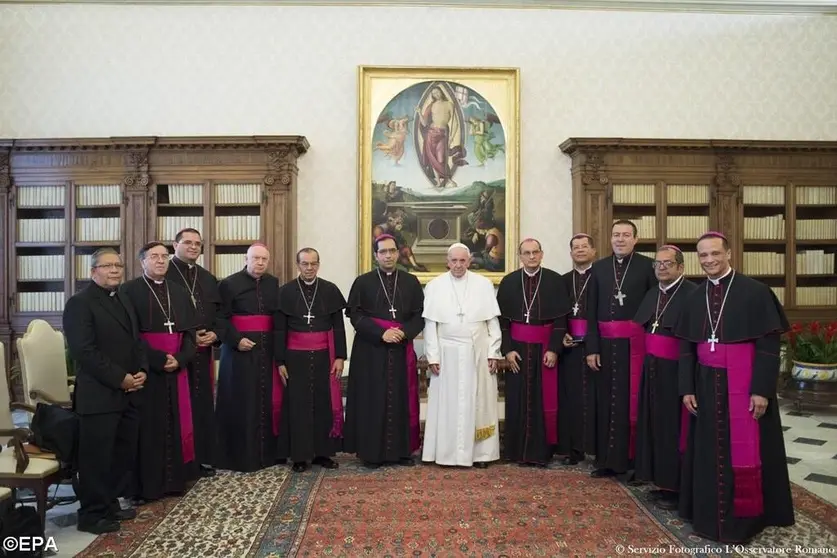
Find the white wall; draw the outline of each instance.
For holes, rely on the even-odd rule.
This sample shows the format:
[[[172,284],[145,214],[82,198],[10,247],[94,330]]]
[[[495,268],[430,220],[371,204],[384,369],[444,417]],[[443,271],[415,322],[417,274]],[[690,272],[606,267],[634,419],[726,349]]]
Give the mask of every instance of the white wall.
[[[322,273],[347,290],[356,272],[356,71],[357,65],[520,66],[522,84],[521,235],[542,238],[549,266],[565,271],[569,262],[565,248],[571,229],[569,162],[556,146],[569,136],[720,138],[807,140],[837,140],[837,19],[824,17],[703,15],[602,12],[420,8],[51,6],[0,6],[0,137],[33,137],[300,134],[307,136],[313,148],[300,162],[300,243],[316,246],[323,256]],[[346,219],[346,232],[337,234],[333,223]]]

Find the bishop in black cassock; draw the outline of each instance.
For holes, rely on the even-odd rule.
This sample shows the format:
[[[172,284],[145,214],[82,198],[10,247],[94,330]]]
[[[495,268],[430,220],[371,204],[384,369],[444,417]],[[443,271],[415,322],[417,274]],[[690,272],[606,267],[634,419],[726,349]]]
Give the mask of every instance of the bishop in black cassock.
[[[709,279],[699,285],[686,302],[675,331],[681,340],[680,391],[685,405],[693,413],[684,463],[679,504],[680,516],[691,521],[696,533],[709,539],[729,543],[746,543],[768,526],[790,526],[795,522],[779,407],[776,394],[780,363],[781,334],[790,329],[782,305],[767,286],[730,268],[728,243],[721,233],[706,234],[698,243],[698,256]]]
[[[593,266],[587,307],[588,329],[586,339],[587,361],[594,374],[598,375],[595,403],[596,425],[596,469],[590,474],[596,478],[628,472],[634,459],[639,387],[644,351],[643,345],[644,337],[641,327],[632,321],[646,293],[657,285],[651,258],[635,253],[636,229],[632,223],[618,221],[613,225],[611,241],[615,255],[597,261]]]
[[[540,266],[543,254],[538,240],[529,239],[520,244],[519,251],[524,267],[505,276],[499,285],[497,299],[501,315],[499,319],[502,335],[502,351],[512,368],[505,373],[505,427],[503,449],[505,459],[519,463],[544,466],[549,463],[558,443],[558,355],[561,351],[571,305],[562,276],[553,271]],[[516,353],[518,360],[510,353]]]
[[[672,510],[677,508],[677,495],[680,483],[682,453],[685,448],[688,413],[682,403],[678,389],[679,341],[674,335],[676,323],[687,299],[696,288],[695,284],[684,277],[684,258],[682,252],[674,246],[663,246],[658,250],[655,266],[660,288],[649,290],[633,320],[644,329],[646,351],[639,393],[635,471],[636,480],[651,482],[659,488],[650,494],[660,508]]]
[[[266,272],[270,254],[262,244],[251,246],[248,250],[245,269],[222,280],[219,285],[221,295],[224,338],[222,343],[216,406],[216,420],[218,431],[218,467],[241,472],[252,472],[286,461],[288,454],[288,407],[285,403],[285,385],[275,361],[279,336],[277,321],[279,284],[277,278]]]
[[[170,494],[182,494],[199,473],[195,453],[189,381],[187,367],[195,356],[195,315],[187,290],[165,278],[169,257],[167,249],[162,243],[152,242],[143,247],[139,254],[144,275],[124,284],[121,288],[136,311],[140,336],[145,342],[150,370],[144,388],[137,392],[140,412],[139,445],[135,495],[137,502],[155,500]]]
[[[558,454],[565,456],[564,464],[573,465],[585,459],[585,453],[595,454],[595,422],[593,414],[597,375],[588,369],[586,362],[586,348],[583,340],[587,330],[587,297],[592,265],[595,255],[592,238],[585,234],[577,234],[571,240],[570,245],[574,268],[562,276],[572,304],[571,312],[568,316],[568,329],[559,358],[559,411]]]
[[[196,313],[197,331],[197,349],[194,360],[190,362],[188,368],[192,405],[196,458],[205,476],[211,476],[214,472],[216,435],[214,410],[215,365],[213,355],[213,347],[218,347],[223,336],[219,315],[221,302],[217,279],[207,270],[195,262],[201,253],[202,241],[200,234],[195,229],[185,229],[177,234],[174,245],[175,254],[170,263],[166,277],[171,282],[183,286],[188,292]]]
[[[279,293],[277,361],[287,371],[287,403],[289,407],[290,455],[295,473],[306,470],[308,462],[330,468],[337,468],[337,463],[330,458],[342,448],[343,424],[344,420],[341,381],[347,350],[343,311],[347,303],[336,285],[317,276],[320,255],[313,249],[304,249],[297,254],[297,264],[300,270],[298,277],[282,286]]]
[[[421,285],[415,275],[395,269],[399,249],[390,235],[382,235],[375,240],[375,253],[379,268],[358,277],[353,284],[349,294],[346,313],[356,331],[351,354],[351,365],[348,377],[344,450],[356,454],[368,467],[375,468],[384,463],[414,464],[412,456],[421,446],[420,431],[417,357],[412,342],[424,327],[423,313],[424,295]]]

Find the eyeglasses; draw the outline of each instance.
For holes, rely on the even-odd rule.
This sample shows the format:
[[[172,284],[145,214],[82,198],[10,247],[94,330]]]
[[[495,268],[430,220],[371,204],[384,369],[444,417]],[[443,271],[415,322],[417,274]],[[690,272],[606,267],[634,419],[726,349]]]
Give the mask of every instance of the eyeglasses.
[[[653,262],[653,267],[656,269],[667,269],[677,265],[675,261],[668,260],[662,261],[657,260]]]
[[[157,253],[153,254],[148,254],[146,255],[146,259],[154,261],[162,261],[170,259],[170,258],[169,254],[160,254]]]
[[[109,264],[101,264],[93,266],[94,269],[115,269],[117,270],[125,268],[124,264],[118,263],[111,263]]]
[[[390,249],[381,249],[377,251],[377,253],[383,256],[384,255],[395,254],[399,251],[398,250],[394,248]]]

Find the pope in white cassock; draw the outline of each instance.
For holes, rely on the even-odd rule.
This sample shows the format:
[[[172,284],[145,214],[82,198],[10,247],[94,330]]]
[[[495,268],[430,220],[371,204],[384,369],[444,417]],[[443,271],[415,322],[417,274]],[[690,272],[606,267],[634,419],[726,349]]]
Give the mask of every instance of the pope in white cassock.
[[[489,279],[468,270],[471,260],[469,248],[458,243],[449,247],[447,260],[449,271],[430,281],[426,286],[423,316],[425,320],[424,338],[425,352],[431,374],[429,388],[422,460],[442,465],[487,467],[488,462],[499,460],[497,361],[501,359],[501,332],[498,319],[500,314],[493,285]]]

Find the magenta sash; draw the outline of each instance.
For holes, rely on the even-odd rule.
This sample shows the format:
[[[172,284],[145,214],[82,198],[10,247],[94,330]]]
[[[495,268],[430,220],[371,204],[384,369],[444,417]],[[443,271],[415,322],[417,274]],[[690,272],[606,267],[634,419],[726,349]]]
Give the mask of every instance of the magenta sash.
[[[288,331],[287,349],[297,351],[314,351],[329,350],[329,371],[331,402],[331,407],[333,418],[332,428],[330,432],[330,438],[341,438],[342,434],[344,421],[341,382],[340,378],[330,373],[335,360],[334,334],[332,330],[315,332],[306,332]]]
[[[231,318],[232,325],[240,332],[267,332],[269,333],[273,331],[273,317],[269,315],[233,315]],[[284,385],[279,373],[279,368],[275,361],[273,362],[272,403],[272,419],[273,435],[279,436],[279,429],[281,412],[284,393]]]
[[[177,373],[177,395],[179,416],[181,447],[183,463],[190,463],[195,459],[194,434],[188,373],[185,367],[181,366]],[[181,347],[182,333],[163,333],[145,332],[140,335],[152,349],[174,355],[179,352]]]
[[[411,452],[415,452],[421,447],[420,424],[420,413],[419,390],[417,358],[414,348],[414,344],[412,340],[408,340],[406,346],[406,360],[410,432],[410,444]],[[371,319],[380,326],[386,328],[401,328],[403,324],[393,321],[377,318]]]
[[[584,337],[587,332],[587,319],[580,319],[572,318],[568,320],[568,328],[569,332],[572,337]]]
[[[700,343],[697,347],[698,362],[704,366],[726,370],[727,378],[730,447],[730,455],[734,478],[733,493],[733,513],[739,517],[757,517],[763,513],[763,499],[760,451],[760,433],[758,420],[753,417],[750,409],[750,389],[755,353],[755,343],[716,344],[714,352],[710,350],[710,343]]]
[[[636,428],[638,413],[638,407],[639,387],[645,353],[644,343],[645,339],[645,333],[641,325],[631,321],[600,321],[598,324],[601,337],[607,339],[628,339],[630,348],[629,367],[630,392],[629,405],[629,419],[630,431],[628,452],[630,460],[635,457]]]
[[[678,338],[649,333],[645,332],[645,348],[647,353],[657,358],[675,361],[679,361],[679,346],[680,342]],[[679,451],[682,455],[685,451],[688,435],[689,418],[690,414],[685,405],[681,405],[679,447]]]
[[[546,440],[548,444],[554,445],[558,443],[558,369],[557,364],[551,369],[541,362],[542,370],[542,393]],[[542,345],[541,360],[547,351],[553,328],[553,322],[541,325],[533,325],[516,322],[512,322],[510,331],[512,339],[521,343],[538,344]]]

